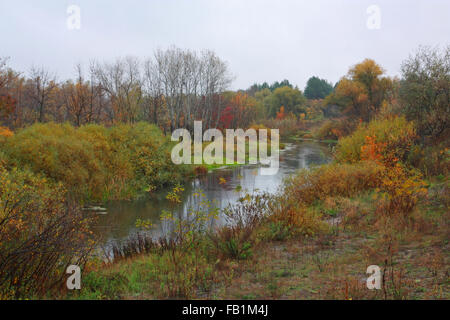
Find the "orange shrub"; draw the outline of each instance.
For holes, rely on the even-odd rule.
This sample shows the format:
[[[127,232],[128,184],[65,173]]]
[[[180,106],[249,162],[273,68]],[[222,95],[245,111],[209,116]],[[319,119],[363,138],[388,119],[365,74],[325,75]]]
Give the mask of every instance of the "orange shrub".
[[[13,132],[8,129],[8,128],[0,126],[0,136],[7,137],[13,136]]]
[[[425,196],[427,193],[427,183],[423,181],[421,175],[415,172],[406,169],[398,163],[394,166],[386,169],[383,173],[380,188],[378,189],[381,200],[378,207],[378,212],[389,216],[396,215],[401,215],[406,218],[410,212],[411,212],[421,197]]]
[[[355,132],[349,136],[340,139],[337,147],[336,160],[340,163],[353,163],[370,158],[375,154],[369,155],[374,152],[380,153],[379,160],[388,165],[392,165],[401,160],[405,160],[416,138],[414,126],[412,122],[408,122],[404,117],[394,117],[390,119],[374,120],[367,124],[361,124]]]
[[[383,155],[382,154],[386,147],[386,143],[376,142],[376,137],[374,136],[367,136],[366,138],[366,142],[361,148],[361,160],[369,160],[374,161],[381,164],[383,159]]]

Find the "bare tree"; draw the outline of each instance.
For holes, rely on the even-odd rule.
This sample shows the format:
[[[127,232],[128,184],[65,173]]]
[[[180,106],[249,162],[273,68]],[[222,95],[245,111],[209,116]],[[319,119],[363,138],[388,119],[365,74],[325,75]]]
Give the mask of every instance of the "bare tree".
[[[101,64],[95,63],[93,67],[94,74],[103,91],[107,94],[111,102],[110,116],[112,121],[117,120],[127,122],[134,122],[138,120],[139,112],[142,100],[142,84],[140,72],[140,63],[138,59],[133,57],[128,57],[124,59],[117,59],[113,64],[107,63]]]
[[[64,97],[64,103],[66,107],[68,115],[72,118],[73,122],[79,127],[85,119],[89,101],[89,95],[90,93],[88,84],[84,80],[81,64],[77,64],[75,68],[77,73],[77,78],[75,83],[70,80],[62,85],[62,93]]]
[[[203,109],[202,119],[208,121],[206,126],[211,127],[213,118],[215,116],[216,123],[213,125],[217,126],[219,119],[224,107],[220,99],[215,99],[216,96],[226,90],[232,81],[232,78],[228,71],[228,65],[216,56],[214,52],[208,50],[202,53],[202,58],[203,72],[201,76],[202,82],[202,93],[205,98],[205,106]]]
[[[216,99],[229,85],[232,79],[228,72],[227,64],[221,60],[212,51],[204,51],[199,58],[197,53],[187,50],[182,50],[176,47],[172,47],[166,50],[156,50],[154,57],[154,61],[147,59],[146,66],[145,76],[150,85],[149,95],[159,94],[164,96],[165,101],[169,114],[171,130],[180,127],[192,128],[193,121],[200,118],[205,121],[209,128],[212,124],[213,119],[218,119],[223,108],[217,102],[221,99]]]
[[[32,67],[30,74],[29,85],[29,89],[27,93],[32,103],[32,108],[34,109],[37,119],[37,121],[42,122],[44,121],[46,109],[51,92],[57,85],[56,81],[56,77],[42,67],[40,68]]]
[[[91,62],[89,68],[89,78],[90,76],[89,85],[89,91],[90,89],[88,108],[86,116],[87,123],[98,122],[102,121],[107,103],[106,98],[101,86],[97,81],[95,74],[95,62]]]
[[[110,63],[91,62],[89,68],[89,80],[85,79],[81,65],[76,66],[76,79],[60,83],[56,83],[56,77],[43,68],[32,67],[29,78],[23,78],[19,81],[11,81],[11,75],[6,77],[5,59],[0,59],[0,91],[10,83],[14,83],[19,101],[20,109],[16,113],[20,123],[41,122],[51,120],[62,122],[69,120],[78,126],[85,123],[96,122],[110,123],[123,122],[131,123],[141,120],[153,122],[165,130],[183,127],[192,130],[194,121],[200,119],[204,121],[205,127],[217,126],[224,107],[222,95],[232,81],[227,64],[210,51],[197,52],[173,47],[163,50],[156,50],[153,56],[142,63],[135,57],[120,58]],[[9,93],[14,91],[9,87]]]

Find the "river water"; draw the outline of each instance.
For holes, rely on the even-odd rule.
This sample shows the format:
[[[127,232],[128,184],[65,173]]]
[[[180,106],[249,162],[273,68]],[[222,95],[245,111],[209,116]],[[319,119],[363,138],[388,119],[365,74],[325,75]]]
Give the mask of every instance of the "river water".
[[[190,206],[194,206],[199,197],[194,195],[198,190],[202,190],[207,200],[212,201],[216,207],[223,208],[236,200],[241,196],[235,191],[237,187],[250,192],[257,190],[275,193],[282,184],[284,178],[300,169],[327,163],[331,160],[331,145],[313,141],[294,141],[285,143],[285,149],[280,151],[280,167],[276,175],[267,176],[259,175],[259,165],[248,165],[227,167],[210,172],[206,175],[195,179],[190,183],[184,186],[185,190],[181,198],[182,202],[176,210],[176,214],[181,217],[185,215]],[[136,232],[136,219],[149,220],[154,224],[151,231],[155,238],[165,233],[165,223],[161,221],[160,217],[163,210],[168,210],[170,205],[166,197],[168,190],[162,190],[133,201],[111,201],[106,204],[107,213],[100,215],[96,229],[105,241],[125,239]]]

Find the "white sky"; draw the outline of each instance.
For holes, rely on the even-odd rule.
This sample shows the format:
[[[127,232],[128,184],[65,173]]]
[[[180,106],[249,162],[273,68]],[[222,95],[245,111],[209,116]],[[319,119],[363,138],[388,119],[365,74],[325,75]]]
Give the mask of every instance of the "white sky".
[[[315,75],[334,83],[347,72],[350,66],[367,58],[373,58],[391,75],[398,75],[401,62],[417,49],[419,45],[441,46],[450,44],[450,0],[444,0],[318,0],[310,1],[292,0],[121,0],[0,0],[0,56],[10,56],[9,65],[19,71],[27,72],[32,65],[44,66],[57,74],[59,79],[73,77],[75,63],[88,63],[90,59],[111,60],[120,56],[133,55],[143,58],[152,55],[156,48],[165,48],[171,45],[197,50],[210,49],[227,62],[235,78],[232,89],[247,88],[252,84],[286,79],[303,89],[309,77]],[[69,5],[78,5],[81,10],[81,30],[69,30],[66,25],[68,15],[66,11]],[[377,30],[368,30],[366,23],[369,16],[366,11],[370,5],[378,5],[381,11],[381,28]]]

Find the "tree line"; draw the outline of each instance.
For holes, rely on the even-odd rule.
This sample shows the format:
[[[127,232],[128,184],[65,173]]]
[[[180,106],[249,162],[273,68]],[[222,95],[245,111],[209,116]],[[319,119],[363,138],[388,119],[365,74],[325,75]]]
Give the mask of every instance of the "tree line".
[[[44,68],[32,67],[28,74],[24,75],[7,67],[7,58],[0,59],[0,115],[2,123],[11,128],[19,128],[37,122],[70,122],[77,126],[90,123],[112,124],[117,123],[134,123],[138,121],[147,121],[158,125],[163,128],[172,130],[178,127],[192,128],[193,121],[201,118],[207,127],[217,125],[224,108],[222,94],[228,87],[232,80],[227,64],[211,51],[198,52],[171,47],[165,50],[156,50],[153,57],[143,60],[133,57],[118,58],[113,62],[105,62],[91,61],[87,69],[80,65],[76,66],[76,76],[75,80],[58,81],[56,75]]]
[[[233,78],[227,64],[212,51],[198,52],[171,47],[164,50],[156,50],[151,58],[143,59],[132,57],[119,58],[112,62],[90,61],[88,68],[76,65],[76,78],[59,82],[56,76],[44,68],[33,67],[26,76],[7,67],[7,58],[0,59],[0,125],[15,129],[25,127],[36,122],[69,122],[76,126],[92,123],[108,125],[144,121],[155,124],[165,132],[180,128],[192,129],[194,120],[203,120],[205,128],[245,128],[255,123],[262,123],[267,119],[316,119],[330,116],[337,111],[338,115],[354,120],[367,122],[380,112],[404,112],[408,119],[416,121],[423,135],[437,136],[448,127],[449,85],[449,49],[440,50],[424,47],[402,64],[402,78],[385,76],[385,70],[373,60],[367,59],[355,65],[334,86],[326,80],[315,76],[309,79],[303,92],[287,80],[252,85],[248,90],[228,91]]]
[[[313,76],[309,81],[304,93],[287,80],[272,83],[255,84],[248,89],[234,92],[228,90],[233,78],[226,62],[219,58],[213,51],[207,50],[199,52],[171,47],[156,50],[151,58],[141,59],[131,56],[119,58],[111,62],[90,61],[89,65],[76,64],[74,79],[60,81],[55,74],[43,67],[34,66],[26,73],[18,72],[8,67],[8,58],[0,58],[0,124],[14,130],[28,126],[34,123],[54,122],[61,123],[68,122],[76,126],[94,123],[108,125],[144,121],[155,124],[165,132],[180,128],[192,129],[194,120],[202,120],[206,128],[225,128],[248,127],[253,123],[263,119],[299,115],[306,112],[305,108],[307,99],[323,99],[333,87],[325,80]]]

